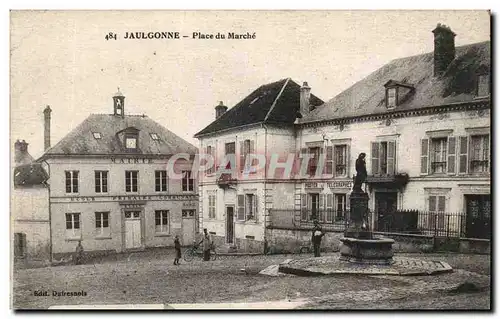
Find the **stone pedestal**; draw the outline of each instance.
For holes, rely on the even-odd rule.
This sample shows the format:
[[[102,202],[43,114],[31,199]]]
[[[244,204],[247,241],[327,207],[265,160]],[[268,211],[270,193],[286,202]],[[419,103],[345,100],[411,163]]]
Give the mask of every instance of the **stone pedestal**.
[[[364,191],[352,191],[350,198],[350,223],[348,228],[344,233],[344,238],[340,239],[342,243],[340,250],[341,255],[340,260],[358,263],[377,264],[391,264],[393,255],[392,247],[394,240],[386,238],[374,238],[373,233],[369,230],[370,225],[363,226],[363,222],[368,223],[367,217],[368,215],[368,203],[369,197]]]

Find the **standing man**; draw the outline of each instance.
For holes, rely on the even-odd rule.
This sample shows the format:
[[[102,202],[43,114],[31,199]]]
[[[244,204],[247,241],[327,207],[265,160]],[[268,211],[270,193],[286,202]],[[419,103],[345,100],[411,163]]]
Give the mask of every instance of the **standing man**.
[[[320,257],[320,250],[321,242],[322,238],[324,235],[319,224],[318,220],[314,220],[314,226],[311,240],[313,245],[314,252],[314,256],[316,257]]]
[[[83,263],[83,257],[84,249],[82,245],[81,240],[79,240],[75,252],[75,256],[74,260],[76,265],[78,265]]]
[[[210,259],[210,254],[211,244],[210,237],[206,228],[204,228],[204,234],[202,242],[203,244],[203,260],[205,261],[209,261]]]
[[[181,246],[180,244],[178,235],[176,235],[175,238],[174,242],[174,246],[176,254],[176,256],[174,260],[174,265],[179,265],[179,261],[181,257]]]

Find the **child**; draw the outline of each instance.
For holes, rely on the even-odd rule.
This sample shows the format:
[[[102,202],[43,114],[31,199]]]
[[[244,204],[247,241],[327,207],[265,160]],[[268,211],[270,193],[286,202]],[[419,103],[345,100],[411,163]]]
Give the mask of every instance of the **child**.
[[[175,238],[174,242],[174,246],[176,253],[176,258],[174,260],[174,265],[179,265],[179,261],[181,257],[181,246],[180,244],[178,235],[176,235]]]

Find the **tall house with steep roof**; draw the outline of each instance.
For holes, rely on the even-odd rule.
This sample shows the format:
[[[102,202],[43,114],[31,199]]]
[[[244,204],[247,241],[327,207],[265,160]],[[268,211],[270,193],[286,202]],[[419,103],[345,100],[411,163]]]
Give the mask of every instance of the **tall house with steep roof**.
[[[119,90],[112,98],[112,114],[92,114],[54,146],[47,149],[39,161],[45,165],[49,174],[52,252],[55,256],[74,251],[78,241],[82,240],[82,245],[87,252],[123,251],[142,249],[148,247],[173,246],[173,237],[178,234],[183,245],[191,245],[198,231],[197,218],[197,188],[196,175],[191,173],[192,162],[197,151],[195,147],[145,115],[132,115],[125,112],[125,97]],[[188,154],[183,158],[175,161],[174,172],[182,173],[182,178],[171,177],[167,165],[172,156],[179,153]]]
[[[200,141],[200,152],[211,155],[215,160],[214,166],[199,176],[200,214],[200,224],[209,231],[220,249],[263,252],[266,235],[266,228],[269,223],[269,210],[275,208],[293,208],[293,199],[295,191],[295,183],[291,177],[293,173],[287,174],[282,166],[270,173],[270,163],[285,163],[289,154],[295,154],[296,149],[294,124],[301,113],[305,113],[324,103],[319,98],[310,93],[311,89],[306,82],[301,86],[289,78],[275,82],[262,85],[230,109],[221,102],[215,108],[216,117],[214,121],[195,135]],[[248,155],[253,154],[265,159],[265,166],[257,159]],[[224,159],[232,156],[235,160],[225,163]],[[223,169],[232,170],[234,174],[223,173]],[[250,167],[257,168],[253,172]]]

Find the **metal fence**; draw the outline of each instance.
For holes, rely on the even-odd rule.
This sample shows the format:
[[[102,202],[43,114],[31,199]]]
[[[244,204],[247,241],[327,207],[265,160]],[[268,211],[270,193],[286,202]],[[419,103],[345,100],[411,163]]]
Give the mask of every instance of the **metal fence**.
[[[435,212],[411,210],[399,210],[391,213],[386,212],[382,214],[376,213],[369,213],[366,223],[368,227],[375,231],[397,233],[429,235],[439,237],[466,237],[465,231],[466,227],[466,217],[464,213],[460,212],[455,213],[445,212]],[[289,209],[271,209],[269,212],[270,217],[268,227],[291,229],[309,229],[313,227],[315,217],[319,222],[324,230],[344,231],[348,227],[349,215],[349,211],[335,211],[331,210],[315,212]]]

